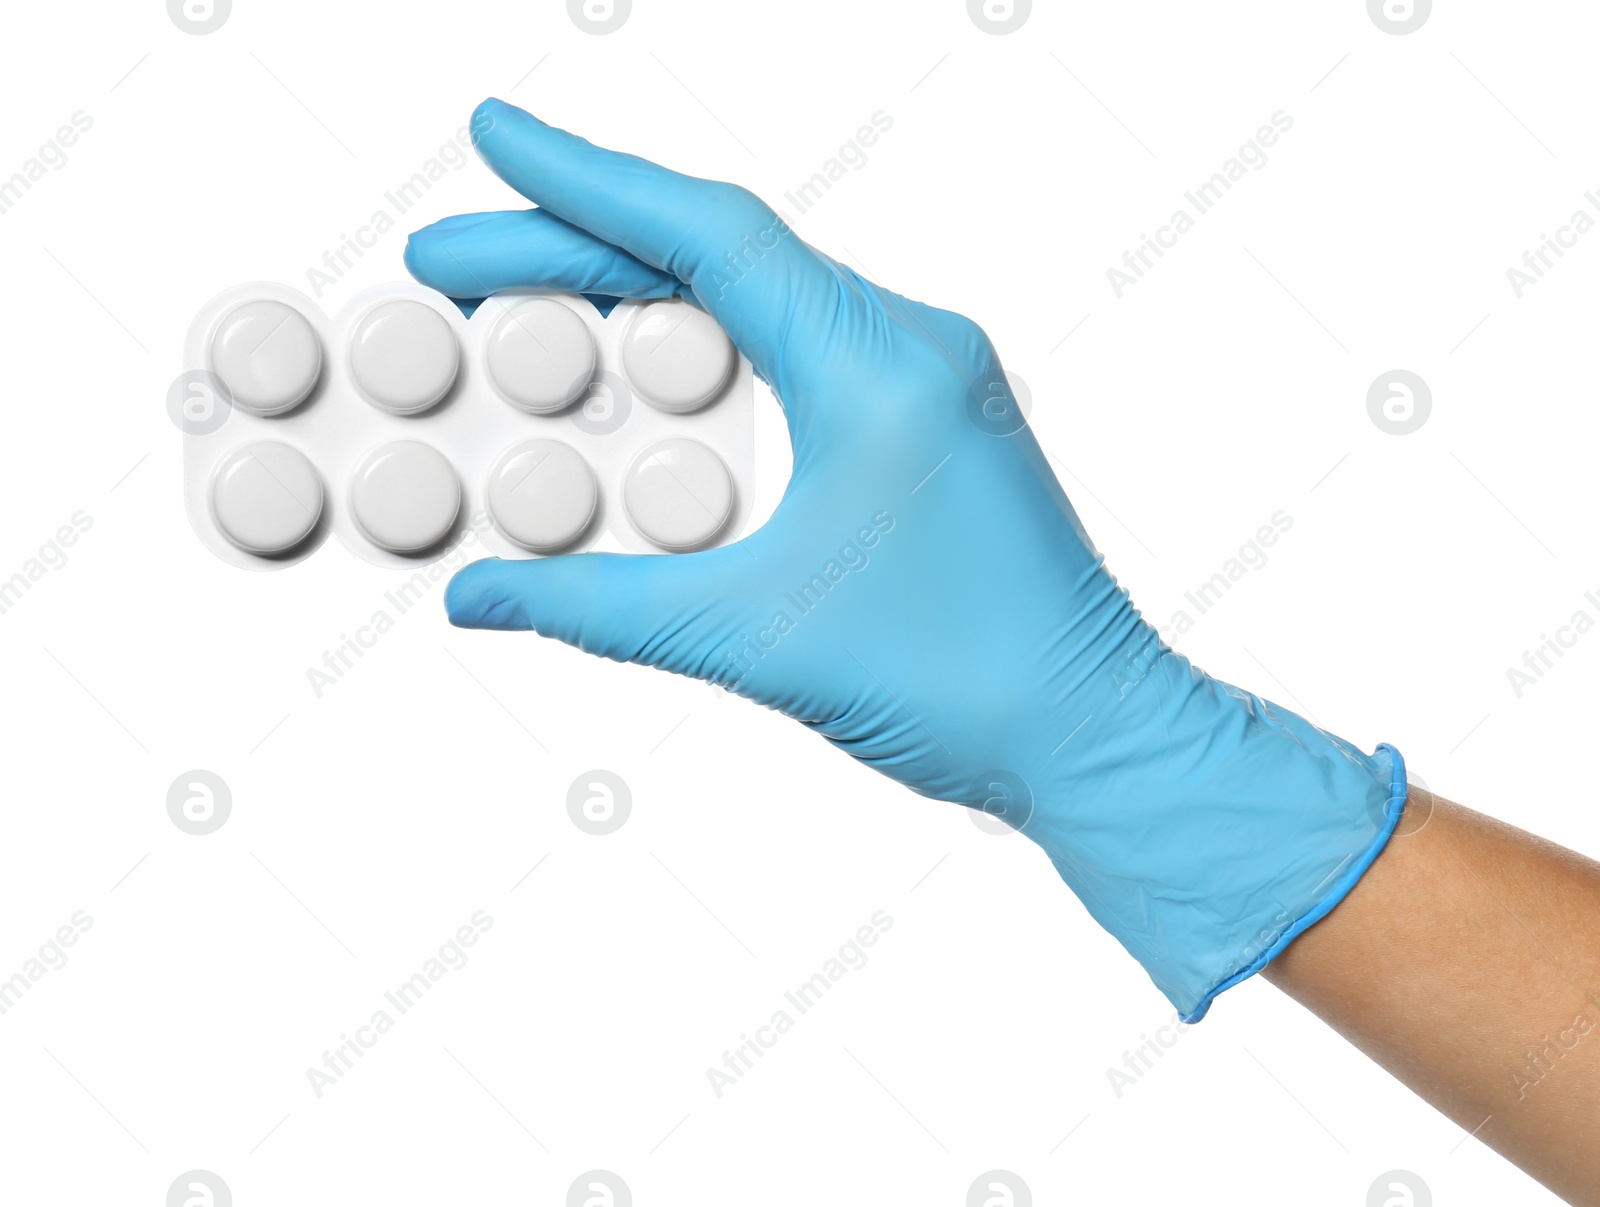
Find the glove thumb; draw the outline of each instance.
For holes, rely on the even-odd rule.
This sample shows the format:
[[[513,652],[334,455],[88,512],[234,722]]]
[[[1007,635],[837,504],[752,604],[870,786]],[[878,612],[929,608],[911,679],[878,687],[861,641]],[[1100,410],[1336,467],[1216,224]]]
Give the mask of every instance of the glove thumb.
[[[737,545],[697,553],[667,555],[571,554],[528,560],[484,559],[466,566],[452,578],[444,599],[450,623],[459,627],[515,631],[532,630],[601,657],[653,666],[702,679],[713,677],[725,661],[730,635],[737,631],[743,587],[738,559],[751,556]]]

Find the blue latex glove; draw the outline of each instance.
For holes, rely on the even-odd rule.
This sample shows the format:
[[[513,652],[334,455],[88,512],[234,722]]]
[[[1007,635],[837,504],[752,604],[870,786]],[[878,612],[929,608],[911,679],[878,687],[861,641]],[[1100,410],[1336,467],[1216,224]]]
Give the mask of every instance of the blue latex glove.
[[[537,210],[453,217],[411,235],[405,261],[417,279],[453,297],[474,298],[515,285],[632,297],[686,297],[714,315],[782,402],[794,450],[792,481],[771,520],[731,546],[674,556],[576,555],[478,562],[458,572],[446,592],[450,621],[466,627],[537,631],[593,653],[709,680],[798,720],[853,756],[928,797],[989,809],[1038,843],[1096,920],[1118,938],[1187,1019],[1201,1018],[1215,993],[1251,974],[1344,896],[1384,846],[1406,797],[1403,763],[1391,746],[1369,756],[1279,706],[1210,678],[1162,642],[1104,565],[1011,397],[994,347],[971,319],[892,294],[803,243],[761,200],[739,187],[682,176],[636,157],[609,152],[492,99],[473,115],[479,155]]]

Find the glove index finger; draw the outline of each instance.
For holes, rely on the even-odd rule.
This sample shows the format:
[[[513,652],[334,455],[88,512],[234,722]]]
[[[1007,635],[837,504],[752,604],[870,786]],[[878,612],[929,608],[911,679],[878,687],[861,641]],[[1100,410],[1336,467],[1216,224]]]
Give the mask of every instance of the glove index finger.
[[[838,280],[827,264],[790,230],[782,217],[748,190],[729,184],[683,175],[639,157],[598,147],[504,102],[490,98],[477,107],[472,120],[473,141],[484,161],[508,184],[543,209],[685,282],[767,379],[777,385],[779,351],[794,352],[796,339],[805,339],[803,312],[815,305],[825,310]]]

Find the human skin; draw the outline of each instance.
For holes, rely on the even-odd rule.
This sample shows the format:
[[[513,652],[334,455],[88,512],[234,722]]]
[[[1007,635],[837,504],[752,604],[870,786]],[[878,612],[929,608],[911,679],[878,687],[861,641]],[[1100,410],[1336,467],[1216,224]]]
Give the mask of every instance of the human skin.
[[[1383,853],[1340,905],[1297,939],[1261,973],[1432,1105],[1572,1204],[1600,1205],[1600,864],[1555,844],[1412,786],[1400,827]]]

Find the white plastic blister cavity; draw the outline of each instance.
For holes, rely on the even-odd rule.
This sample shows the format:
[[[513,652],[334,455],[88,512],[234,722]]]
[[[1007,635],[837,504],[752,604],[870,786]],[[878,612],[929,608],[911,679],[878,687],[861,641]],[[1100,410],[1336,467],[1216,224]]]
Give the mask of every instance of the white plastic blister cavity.
[[[330,319],[306,296],[286,286],[258,283],[228,289],[201,308],[186,337],[181,392],[186,510],[206,547],[234,565],[262,570],[291,566],[317,550],[330,534],[368,562],[408,566],[444,555],[471,527],[489,553],[527,557],[599,547],[632,552],[682,552],[730,542],[743,531],[753,495],[753,391],[750,367],[712,318],[683,301],[624,301],[604,317],[584,297],[541,290],[509,291],[485,300],[469,320],[443,295],[409,282],[380,286],[360,294]]]

